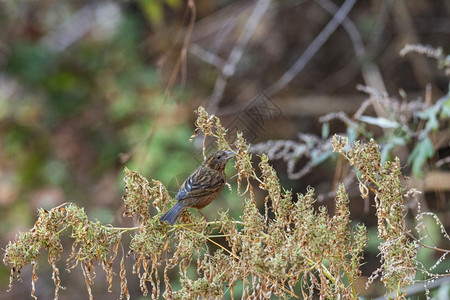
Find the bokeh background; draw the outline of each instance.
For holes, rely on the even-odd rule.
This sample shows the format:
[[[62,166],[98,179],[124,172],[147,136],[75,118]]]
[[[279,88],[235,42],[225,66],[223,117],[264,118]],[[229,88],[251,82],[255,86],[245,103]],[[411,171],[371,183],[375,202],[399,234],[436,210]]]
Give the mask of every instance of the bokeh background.
[[[29,1],[0,1],[0,247],[4,247],[19,232],[33,227],[38,207],[48,209],[66,202],[73,202],[85,209],[91,219],[120,226],[133,226],[133,221],[122,218],[122,171],[125,166],[148,177],[161,180],[174,196],[182,180],[202,161],[200,141],[189,142],[196,117],[194,111],[200,104],[220,117],[229,130],[243,130],[253,144],[274,140],[299,141],[299,134],[323,135],[323,126],[318,117],[334,112],[355,113],[368,96],[355,88],[358,84],[371,86],[405,101],[421,99],[431,105],[448,93],[448,77],[435,60],[415,53],[400,56],[399,52],[407,44],[421,43],[450,53],[450,2],[393,0],[373,1],[304,0],[217,1],[147,0],[113,1]],[[448,120],[437,129],[442,138],[419,173],[413,174],[407,161],[415,144],[407,145],[397,152],[405,167],[405,175],[413,176],[409,185],[426,191],[423,198],[429,210],[437,212],[446,227],[450,229],[448,162],[437,166],[431,162],[450,156]],[[336,177],[336,158],[330,158],[312,167],[303,177],[291,178],[282,159],[273,161],[284,187],[302,193],[308,185],[315,187],[323,205],[333,207],[333,197],[322,196],[333,190],[340,178]],[[373,210],[360,200],[357,185],[350,186],[352,218],[369,226],[371,236],[363,269],[363,279],[378,267],[376,225]],[[28,299],[31,288],[29,267],[22,271],[23,283],[16,282],[11,292],[6,293],[10,269],[2,265],[0,269],[0,299]],[[87,294],[81,270],[76,269],[70,273],[61,271],[62,283],[68,289],[61,292],[61,299],[87,299]],[[237,219],[243,208],[233,188],[233,193],[227,191],[204,212],[214,219],[218,210],[228,210]],[[51,272],[43,254],[38,273],[37,294],[42,300],[54,297]],[[119,296],[117,280],[112,294],[108,293],[103,274],[99,267],[93,291],[96,300]],[[131,273],[132,258],[128,258],[128,279],[132,300],[141,297],[136,276]],[[366,290],[362,279],[360,293],[369,297],[382,296],[382,286],[376,283]],[[427,175],[437,173],[443,183],[438,190],[426,186]],[[334,120],[330,124],[329,133],[346,132],[346,124]],[[433,264],[439,256],[431,250],[420,255],[425,264]],[[375,126],[370,130],[378,141],[385,139],[386,132]],[[446,249],[450,247],[436,229],[435,243]],[[331,22],[340,15],[345,18],[341,24]],[[65,252],[70,252],[70,239],[66,239]],[[229,167],[227,173],[232,176],[234,169]],[[299,168],[307,161],[298,161]],[[366,114],[376,114],[370,109]]]

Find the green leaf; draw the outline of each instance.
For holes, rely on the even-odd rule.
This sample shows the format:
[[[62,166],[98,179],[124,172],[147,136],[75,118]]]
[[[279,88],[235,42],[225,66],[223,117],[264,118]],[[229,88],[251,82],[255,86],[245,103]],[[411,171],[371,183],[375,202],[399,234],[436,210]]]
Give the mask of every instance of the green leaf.
[[[422,119],[427,120],[426,127],[427,130],[430,131],[439,129],[439,124],[438,115],[440,119],[450,116],[450,98],[447,94],[447,98],[442,104],[442,100],[446,98],[442,98],[436,102],[436,104],[423,111],[418,113],[418,116]]]
[[[408,164],[412,163],[412,170],[413,174],[417,177],[421,177],[423,174],[423,165],[429,158],[433,157],[434,153],[434,149],[433,145],[431,141],[427,136],[416,145],[408,159]]]
[[[403,146],[407,144],[407,141],[411,138],[408,136],[394,136],[391,141],[392,144],[393,142],[393,145],[398,145]]]
[[[347,131],[348,143],[350,144],[354,142],[356,140],[357,136],[357,132],[356,128],[352,127],[353,126],[349,126],[348,128],[347,126]]]
[[[6,70],[16,76],[20,78],[29,84],[34,84],[41,85],[58,65],[58,57],[53,54],[49,49],[39,43],[34,44],[28,43],[17,43],[11,45],[10,54],[6,61]]]
[[[449,95],[448,93],[447,98],[442,105],[442,108],[440,118],[442,119],[450,117],[450,93]]]
[[[160,1],[150,0],[141,0],[140,3],[145,14],[147,18],[153,25],[158,26],[156,25],[161,25],[163,21],[163,5]]]
[[[405,136],[394,136],[389,139],[389,140],[386,145],[383,146],[381,150],[381,162],[383,163],[389,160],[389,156],[391,151],[397,146],[403,146],[407,144],[407,141],[404,139],[409,137]]]
[[[391,142],[382,147],[381,154],[381,162],[383,163],[387,161],[388,161],[390,152],[394,146],[394,143]]]
[[[401,125],[399,123],[385,118],[380,117],[362,116],[358,118],[360,121],[373,125],[383,128],[397,128]]]
[[[322,130],[321,135],[322,133],[322,138],[324,139],[328,138],[329,134],[330,127],[328,122],[324,122],[322,126]]]
[[[318,165],[329,158],[331,156],[335,153],[331,151],[324,152],[320,151],[313,151],[311,157],[311,162],[313,166],[317,166]]]
[[[439,123],[437,117],[437,113],[438,111],[436,107],[434,106],[431,107],[423,111],[418,113],[418,115],[421,119],[426,120],[427,120],[426,127],[427,130],[434,130],[438,129],[439,125]]]
[[[169,6],[174,9],[178,8],[182,5],[182,1],[180,0],[165,0],[165,3]]]

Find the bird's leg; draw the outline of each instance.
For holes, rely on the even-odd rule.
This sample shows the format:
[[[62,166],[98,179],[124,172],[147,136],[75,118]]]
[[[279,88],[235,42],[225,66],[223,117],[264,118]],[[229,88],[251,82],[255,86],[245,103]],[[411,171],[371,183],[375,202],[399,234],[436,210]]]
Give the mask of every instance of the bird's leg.
[[[205,216],[207,215],[204,215],[201,211],[201,209],[197,209],[198,213],[203,216],[206,222],[209,222],[209,219]]]

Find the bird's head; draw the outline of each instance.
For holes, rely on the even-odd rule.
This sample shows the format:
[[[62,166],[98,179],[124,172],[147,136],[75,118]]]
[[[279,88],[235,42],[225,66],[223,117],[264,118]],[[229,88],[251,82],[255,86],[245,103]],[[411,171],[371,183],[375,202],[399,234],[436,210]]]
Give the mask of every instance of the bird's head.
[[[208,167],[212,169],[222,171],[225,169],[227,161],[231,158],[235,156],[235,154],[229,151],[220,150],[213,153],[207,158],[203,164]]]

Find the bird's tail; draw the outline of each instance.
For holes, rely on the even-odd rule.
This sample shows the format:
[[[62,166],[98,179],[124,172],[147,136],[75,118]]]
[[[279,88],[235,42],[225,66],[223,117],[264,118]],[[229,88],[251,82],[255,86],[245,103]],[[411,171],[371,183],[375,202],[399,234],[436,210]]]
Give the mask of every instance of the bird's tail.
[[[180,215],[183,211],[185,207],[184,207],[182,202],[177,202],[174,206],[167,211],[160,219],[160,221],[164,221],[170,223],[168,224],[173,225],[177,220]]]

